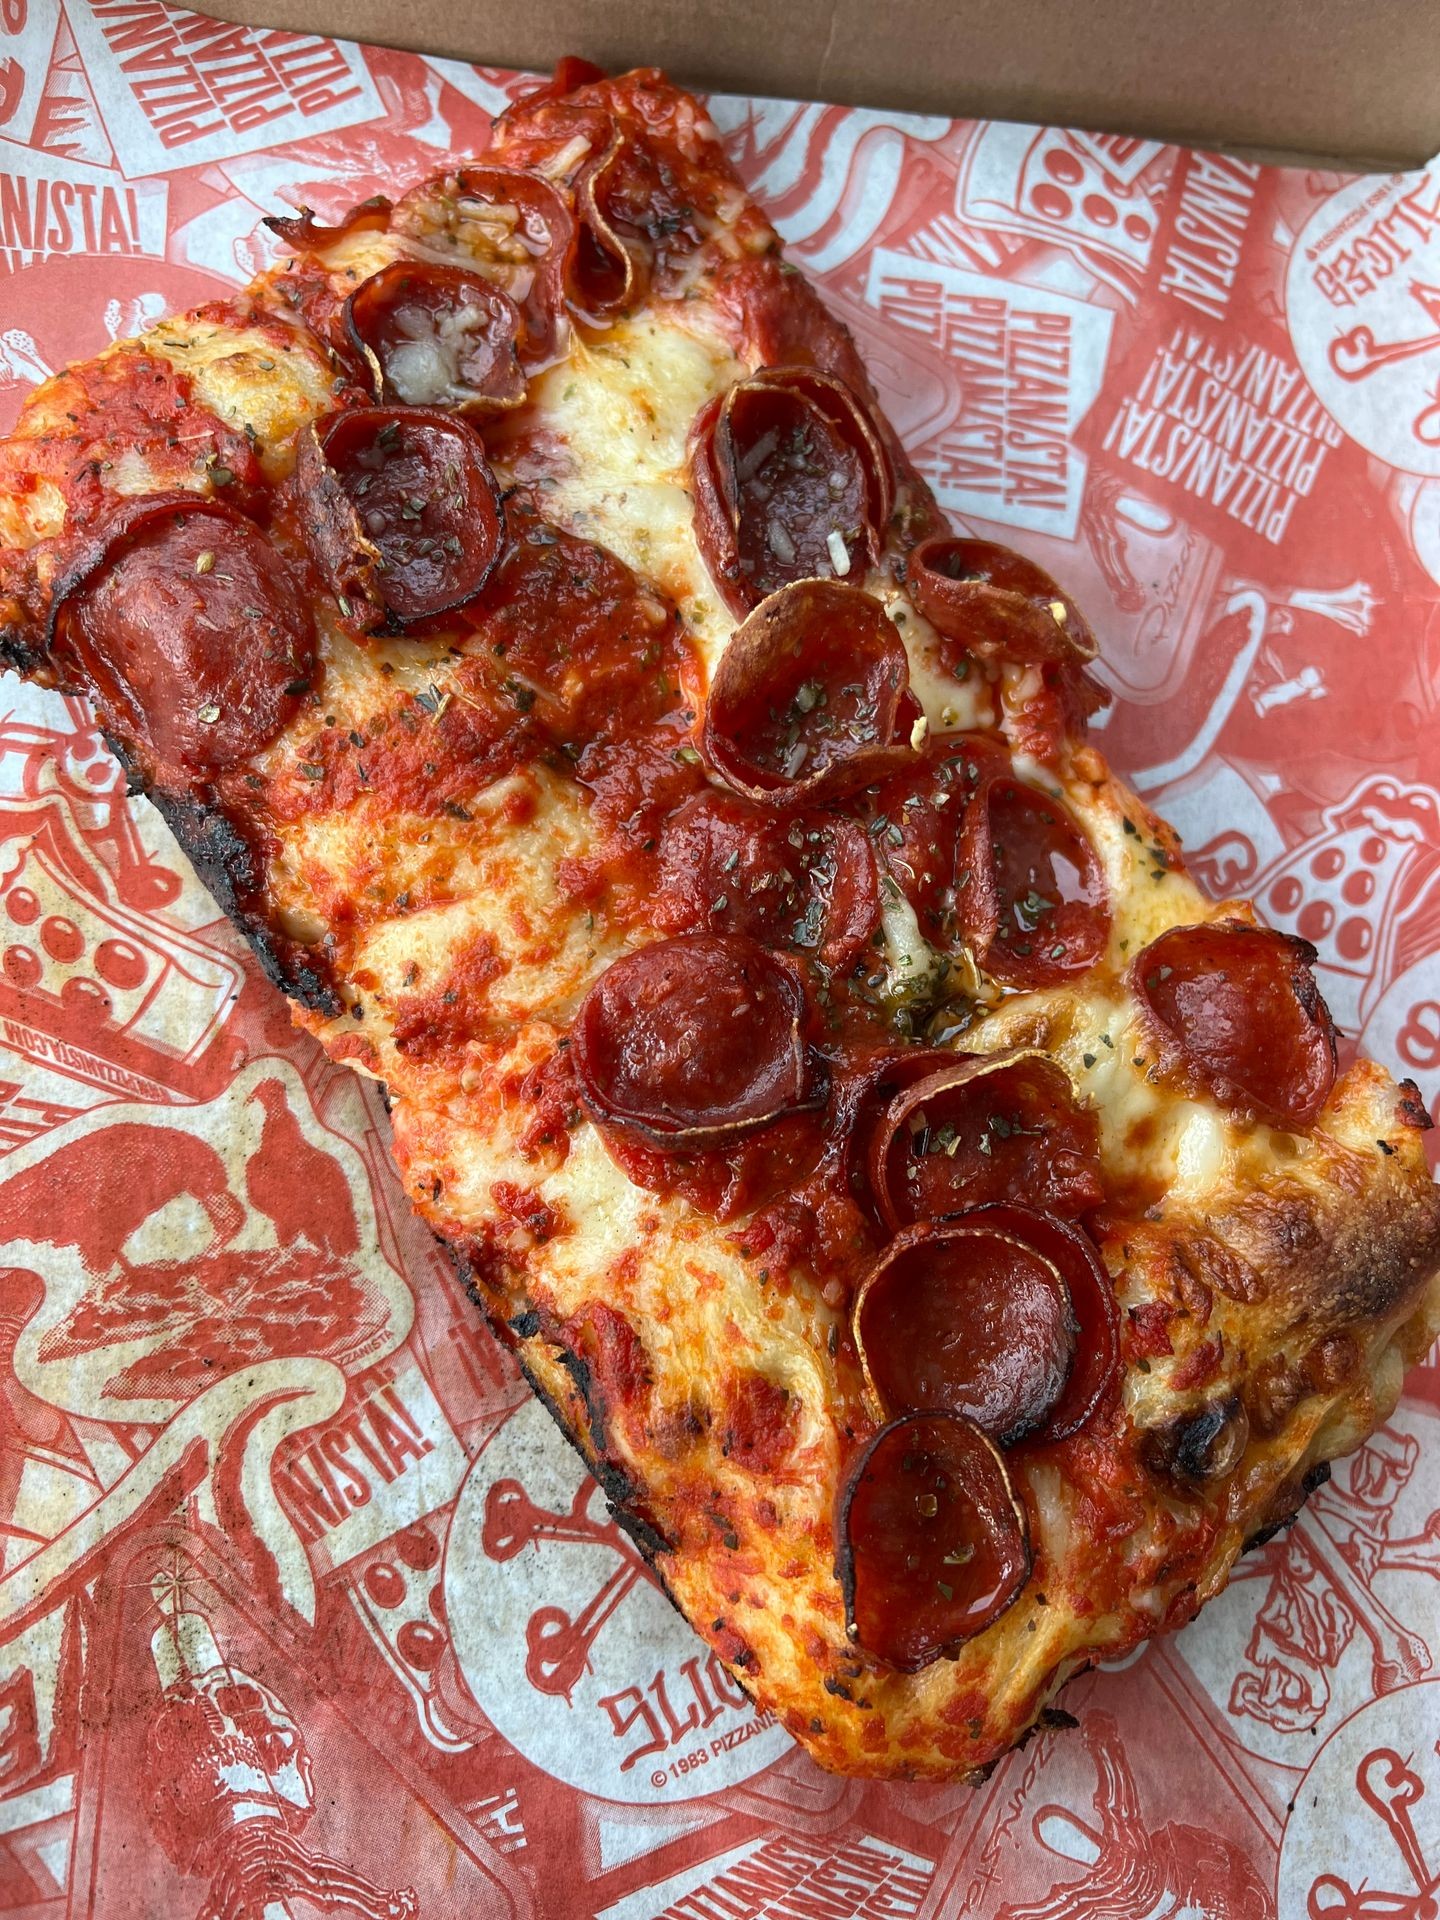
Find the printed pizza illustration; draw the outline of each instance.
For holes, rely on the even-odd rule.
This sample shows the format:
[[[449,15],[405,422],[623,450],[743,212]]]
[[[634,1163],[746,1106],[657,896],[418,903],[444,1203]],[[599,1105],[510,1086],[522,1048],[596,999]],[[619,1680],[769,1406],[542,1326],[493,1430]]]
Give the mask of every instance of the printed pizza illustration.
[[[611,80],[575,61],[499,118],[489,150],[326,228],[309,215],[271,221],[287,255],[250,286],[45,381],[0,452],[0,648],[19,672],[90,699],[108,741],[329,1055],[384,1083],[405,1187],[607,1493],[617,1520],[737,1684],[834,1770],[943,1779],[982,1770],[1047,1718],[1067,1678],[1186,1621],[1389,1411],[1440,1322],[1440,1206],[1425,1165],[1419,1095],[1364,1059],[1342,1071],[1307,940],[1193,884],[1176,841],[1086,742],[1098,640],[1066,591],[1026,558],[947,527],[884,417],[849,335],[791,267],[696,102],[650,70]]]

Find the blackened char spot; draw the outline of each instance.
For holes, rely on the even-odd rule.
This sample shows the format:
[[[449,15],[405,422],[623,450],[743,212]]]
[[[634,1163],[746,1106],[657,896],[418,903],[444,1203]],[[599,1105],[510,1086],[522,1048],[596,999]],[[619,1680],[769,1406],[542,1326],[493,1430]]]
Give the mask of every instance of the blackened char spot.
[[[1080,1724],[1077,1718],[1061,1708],[1049,1706],[1042,1709],[1035,1719],[1022,1733],[1016,1742],[1016,1750],[1022,1749],[1044,1732],[1075,1729]]]
[[[32,645],[26,640],[23,628],[13,626],[0,627],[0,663],[26,678],[35,678],[45,659],[44,650]]]
[[[1420,1089],[1413,1079],[1407,1078],[1399,1081],[1397,1090],[1400,1097],[1397,1104],[1397,1111],[1401,1121],[1417,1130],[1429,1130],[1434,1123]]]
[[[1212,1401],[1150,1430],[1145,1439],[1146,1460],[1152,1471],[1182,1488],[1197,1490],[1228,1475],[1236,1467],[1248,1443],[1249,1423],[1243,1407],[1233,1395]]]
[[[1073,1730],[1079,1726],[1079,1720],[1067,1711],[1056,1706],[1047,1706],[1041,1710],[1035,1725],[1046,1730]]]
[[[508,1323],[512,1332],[520,1338],[531,1338],[541,1330],[541,1315],[533,1309],[528,1309],[510,1318]]]
[[[592,1370],[582,1356],[568,1349],[561,1349],[558,1354],[559,1362],[570,1375],[584,1403],[590,1430],[590,1440],[597,1456],[603,1455],[606,1445],[603,1403],[594,1389]]]

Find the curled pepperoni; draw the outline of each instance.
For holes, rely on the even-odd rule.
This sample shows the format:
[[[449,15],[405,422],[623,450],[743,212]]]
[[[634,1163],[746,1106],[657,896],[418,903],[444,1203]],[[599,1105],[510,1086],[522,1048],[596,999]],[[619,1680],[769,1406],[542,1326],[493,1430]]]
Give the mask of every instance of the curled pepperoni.
[[[672,265],[700,252],[724,181],[705,180],[693,165],[677,166],[675,150],[653,136],[642,140],[617,130],[598,162],[583,169],[574,187],[582,229],[574,260],[570,292],[573,302],[597,321],[612,318],[637,306],[659,275],[663,291],[673,291]]]
[[[837,1565],[850,1635],[861,1649],[902,1672],[916,1672],[983,1631],[1016,1599],[1032,1567],[1025,1515],[997,1449],[974,1424],[953,1414],[926,1412],[906,1415],[882,1429],[856,1458],[845,1480],[837,1510]]]
[[[902,1090],[955,1063],[955,1055],[943,1049],[904,1044],[867,1048],[854,1055],[842,1047],[829,1062],[829,1097],[826,1128],[828,1162],[839,1169],[841,1181],[853,1200],[873,1212],[877,1210],[868,1176],[873,1142],[889,1105]]]
[[[574,308],[593,321],[604,324],[631,310],[642,300],[649,285],[651,260],[633,232],[624,233],[612,214],[617,198],[617,188],[640,155],[634,145],[616,131],[605,143],[606,126],[602,124],[600,157],[583,168],[574,185],[579,230],[567,280],[567,295]],[[608,115],[587,109],[600,123],[608,123]]]
[[[560,98],[579,88],[605,80],[605,70],[581,56],[565,55],[558,61],[548,82],[526,97],[527,104],[551,98]]]
[[[904,1088],[889,1102],[875,1128],[870,1151],[869,1180],[881,1218],[892,1231],[919,1221],[934,1220],[986,1201],[1026,1201],[1066,1216],[1079,1215],[1102,1203],[1104,1192],[1100,1176],[1098,1121],[1093,1113],[1077,1105],[1068,1077],[1058,1064],[1037,1052],[1018,1052],[955,1060]]]
[[[908,760],[910,749],[900,743],[908,688],[908,662],[898,632],[876,600],[858,588],[834,581],[804,580],[772,594],[733,632],[716,671],[704,716],[703,745],[707,761],[727,784],[750,797],[800,805],[856,789]]]
[[[302,438],[296,476],[304,535],[313,558],[348,618],[363,631],[401,630],[455,611],[481,592],[500,552],[503,527],[498,490],[478,435],[465,422],[443,412],[415,407],[344,410],[321,421]]]
[[[579,231],[566,288],[573,305],[602,324],[638,303],[654,285],[666,299],[685,295],[689,267],[709,240],[764,244],[770,233],[760,216],[747,208],[712,128],[694,103],[652,72],[609,84],[589,82],[563,99],[546,90],[517,102],[496,123],[492,150],[509,164],[529,167],[567,188],[574,197]]]
[[[510,166],[472,165],[422,184],[396,204],[394,228],[434,249],[448,246],[461,255],[466,273],[479,272],[510,297],[521,312],[523,328],[518,347],[520,360],[528,367],[550,363],[560,350],[565,322],[565,285],[576,241],[576,222],[563,194],[550,181]]]
[[[1093,846],[1062,804],[1008,773],[985,780],[968,803],[958,853],[957,889],[959,916],[980,967],[997,980],[1025,990],[1055,984],[1093,965],[1103,953],[1109,936],[1110,919],[1105,878]]]
[[[567,299],[575,309],[597,324],[605,324],[637,304],[647,289],[650,261],[631,236],[622,235],[611,215],[617,181],[645,157],[605,106],[547,99],[541,94],[518,107],[519,120],[508,120],[501,149],[507,160],[528,165],[571,190],[577,219],[574,245],[567,257],[564,286]]]
[[[1055,1265],[1025,1240],[971,1222],[912,1227],[891,1243],[863,1284],[854,1309],[854,1334],[870,1393],[883,1414],[939,1408],[966,1417],[1004,1448],[1036,1430],[1047,1420],[1064,1389],[1075,1354],[1077,1329],[1065,1280]]]
[[[1093,1242],[1080,1228],[1036,1207],[1007,1204],[991,1204],[971,1209],[956,1217],[954,1225],[986,1230],[1023,1242],[1053,1266],[1065,1282],[1076,1327],[1074,1356],[1065,1385],[1031,1441],[1042,1444],[1067,1438],[1086,1424],[1113,1390],[1119,1367],[1119,1312],[1112,1283]]]
[[[440,406],[482,415],[515,407],[525,399],[526,384],[516,351],[522,328],[521,314],[508,295],[479,275],[457,267],[396,260],[366,280],[345,300],[344,323],[349,339],[368,365],[376,398],[416,406]]]
[[[667,209],[672,222],[688,225],[693,210],[670,192],[655,171],[653,157],[624,130],[614,114],[604,105],[552,98],[543,91],[516,105],[497,126],[497,147],[509,164],[527,167],[570,189],[577,216],[574,245],[567,256],[564,285],[567,299],[581,314],[602,325],[634,306],[648,288],[650,259],[632,231],[622,234],[625,206],[657,200],[656,215]],[[638,171],[642,176],[639,190],[623,191],[622,182]]]
[[[691,433],[690,464],[697,542],[721,597],[738,616],[789,582],[860,573],[878,559],[895,494],[890,463],[871,415],[854,391],[836,376],[807,367],[768,368],[738,383],[700,414]]]
[[[863,830],[854,821],[811,810],[781,816],[738,795],[708,789],[687,801],[666,823],[659,847],[660,886],[655,904],[656,923],[669,932],[704,931],[739,933],[771,946],[791,946],[811,953],[830,970],[848,969],[866,948],[879,920],[879,874],[873,850]]]
[[[965,733],[930,737],[910,763],[866,795],[867,826],[892,877],[916,913],[921,932],[934,944],[945,948],[956,938],[956,877],[958,845],[967,803],[983,778],[1009,769],[1009,758],[1001,742],[981,735]]]
[[[375,195],[358,204],[336,226],[325,226],[318,222],[312,208],[303,208],[295,216],[266,216],[262,223],[296,254],[323,252],[331,246],[355,233],[383,230],[390,225],[392,202],[385,195]]]
[[[802,1030],[806,1002],[800,977],[788,963],[741,936],[700,934],[654,943],[615,962],[592,987],[576,1015],[570,1048],[581,1093],[597,1119],[668,1148],[720,1147],[812,1101],[814,1087]]]
[[[48,646],[57,662],[73,661],[107,725],[125,742],[142,741],[162,765],[212,773],[230,767],[268,745],[294,713],[315,669],[315,634],[301,584],[272,545],[251,522],[217,501],[179,493],[129,498],[102,524],[91,544],[54,590]]]
[[[985,541],[942,536],[921,541],[906,562],[906,583],[914,604],[939,633],[971,653],[1031,664],[1065,661],[1086,664],[1099,652],[1092,632],[1078,608],[1045,571],[1009,548]]]
[[[1313,1125],[1331,1090],[1336,1074],[1336,1030],[1311,969],[1316,950],[1303,940],[1235,921],[1174,928],[1147,947],[1132,964],[1129,983],[1143,1006],[1145,1022],[1160,1052],[1156,1064],[1161,1075],[1189,1092],[1207,1090],[1226,1107],[1255,1115],[1281,1128],[1302,1129]]]

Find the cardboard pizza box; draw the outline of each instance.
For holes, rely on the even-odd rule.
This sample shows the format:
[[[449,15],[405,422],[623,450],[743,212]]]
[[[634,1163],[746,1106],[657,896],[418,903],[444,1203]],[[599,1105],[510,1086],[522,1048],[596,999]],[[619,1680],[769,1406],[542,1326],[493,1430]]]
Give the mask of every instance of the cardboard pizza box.
[[[579,0],[530,0],[522,9],[493,0],[277,0],[220,0],[211,10],[224,18],[318,32],[502,66],[548,70],[562,51],[581,54],[612,70],[653,63],[699,89],[1126,132],[1271,159],[1332,161],[1358,171],[1422,166],[1440,147],[1440,7],[1427,0],[1230,0],[964,0]]]

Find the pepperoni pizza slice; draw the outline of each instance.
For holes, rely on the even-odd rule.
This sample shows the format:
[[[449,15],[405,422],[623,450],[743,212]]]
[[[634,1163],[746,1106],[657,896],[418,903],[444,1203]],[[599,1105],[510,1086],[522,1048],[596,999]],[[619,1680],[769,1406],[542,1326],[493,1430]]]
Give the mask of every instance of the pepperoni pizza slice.
[[[89,696],[115,749],[327,1053],[384,1083],[403,1183],[672,1595],[738,1679],[827,1766],[858,1774],[950,1777],[985,1768],[1048,1713],[1067,1676],[1193,1617],[1247,1546],[1289,1520],[1330,1461],[1383,1421],[1440,1319],[1440,1219],[1416,1092],[1364,1060],[1344,1070],[1307,947],[1193,885],[1175,839],[1086,743],[1097,641],[1081,609],[1031,561],[946,525],[883,416],[859,357],[733,175],[701,106],[651,71],[610,80],[575,64],[498,120],[490,150],[327,228],[308,214],[272,222],[286,255],[244,293],[159,325],[40,386],[0,454],[0,645],[19,672]]]

